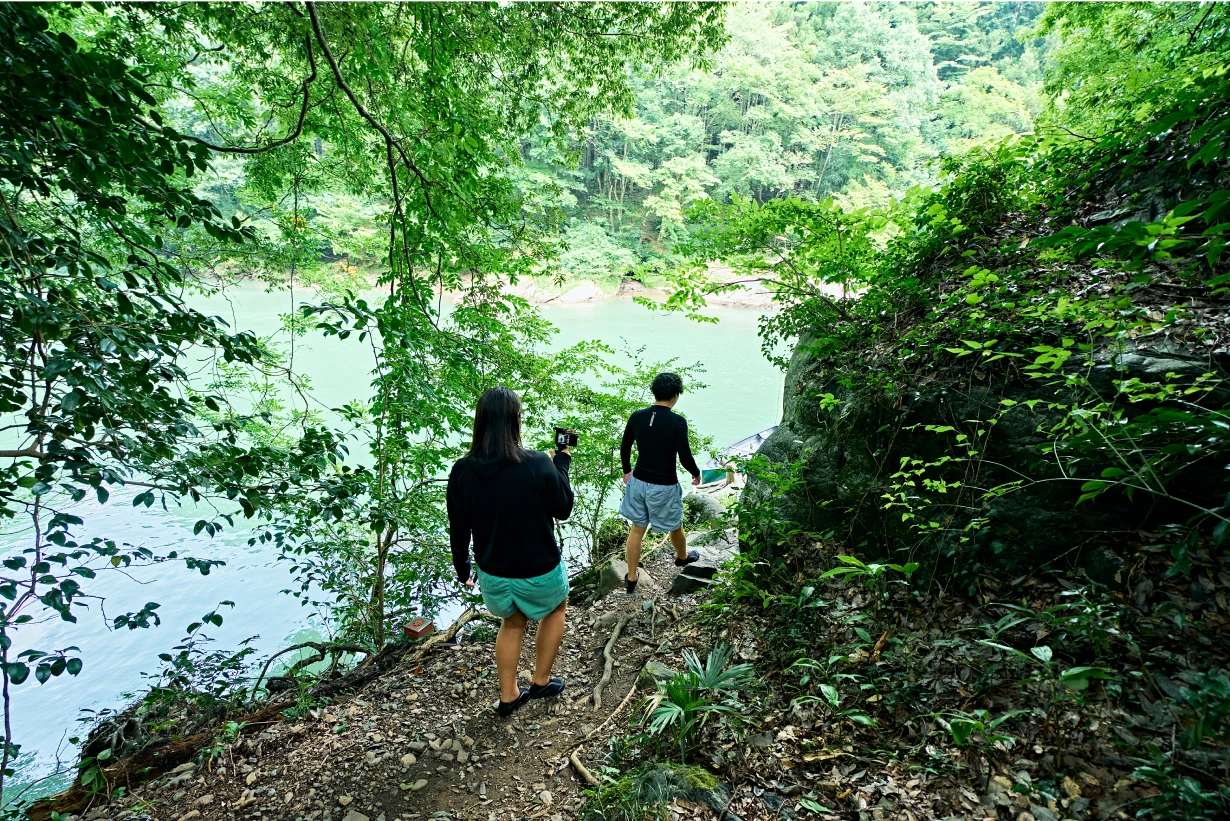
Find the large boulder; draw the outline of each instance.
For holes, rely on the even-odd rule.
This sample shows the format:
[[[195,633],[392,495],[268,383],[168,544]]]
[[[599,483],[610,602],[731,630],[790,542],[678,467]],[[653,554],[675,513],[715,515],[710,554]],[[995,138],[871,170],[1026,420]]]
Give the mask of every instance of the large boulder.
[[[614,591],[625,591],[625,577],[628,572],[628,565],[624,559],[612,557],[605,561],[598,569],[598,578],[593,600],[597,600]],[[638,573],[638,584],[636,590],[637,595],[648,597],[661,593],[661,586],[656,582],[645,568],[641,566]]]
[[[701,529],[710,529],[720,521],[725,511],[721,502],[714,495],[707,493],[691,493],[683,497],[682,501],[684,508],[684,527],[689,532]]]
[[[1062,420],[1062,412],[1048,407],[1074,399],[1034,380],[986,376],[955,384],[936,377],[889,401],[869,388],[822,369],[800,343],[785,378],[782,422],[758,452],[778,466],[799,464],[802,482],[783,494],[772,483],[753,478],[744,493],[743,504],[770,506],[774,518],[815,534],[828,533],[870,557],[891,557],[895,548],[920,543],[919,533],[902,517],[903,509],[883,506],[905,456],[931,464],[957,451],[953,437],[933,430],[945,426],[972,427],[971,420],[990,420],[1006,407],[1004,400],[1016,403],[993,424],[982,424],[986,432],[977,463],[961,460],[928,468],[927,476],[987,489],[1022,479],[1053,480],[1057,475],[1053,456],[1040,450],[1045,430]],[[959,550],[977,550],[981,558],[1007,565],[1038,565],[1096,536],[1136,531],[1161,516],[1185,518],[1158,499],[1132,501],[1117,493],[1077,507],[1081,483],[1068,481],[1032,481],[995,498],[975,501],[986,520],[972,531],[972,542]],[[1190,378],[1209,370],[1209,360],[1175,349],[1154,348],[1103,359],[1090,376],[1093,389],[1109,395],[1113,381],[1134,378],[1156,381],[1171,373]],[[941,554],[957,555],[971,500],[953,491],[945,525],[931,543],[939,543]],[[1079,550],[1067,558],[1082,563],[1085,558]]]

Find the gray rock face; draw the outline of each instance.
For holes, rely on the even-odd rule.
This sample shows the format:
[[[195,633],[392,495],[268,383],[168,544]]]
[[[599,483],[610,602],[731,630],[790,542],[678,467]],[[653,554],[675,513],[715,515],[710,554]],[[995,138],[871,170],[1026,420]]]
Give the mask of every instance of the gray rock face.
[[[687,575],[696,578],[712,579],[720,569],[722,565],[739,552],[737,531],[733,528],[725,531],[717,531],[711,534],[702,534],[696,538],[689,540],[689,549],[698,549],[701,555],[699,560],[682,568],[681,575]],[[707,535],[711,538],[700,538]]]
[[[709,579],[691,576],[680,573],[674,577],[669,593],[677,596],[696,592],[711,586],[716,583]]]
[[[927,476],[988,489],[1027,477],[1033,480],[1057,478],[1054,457],[1039,450],[1046,431],[1063,417],[1047,405],[1073,399],[1031,380],[1005,381],[992,376],[958,385],[935,381],[924,383],[895,402],[885,401],[861,385],[850,387],[819,367],[801,344],[784,379],[783,421],[758,452],[780,466],[801,462],[803,483],[784,495],[762,480],[750,480],[742,502],[770,506],[780,518],[813,533],[829,532],[873,558],[892,555],[892,547],[918,542],[899,508],[883,509],[883,501],[905,456],[931,462],[954,452],[952,436],[926,430],[926,426],[969,425],[969,420],[989,420],[1003,408],[1003,398],[1016,402],[987,433],[977,477],[965,474],[970,463],[959,461],[928,470]],[[1047,481],[1028,484],[988,501],[985,524],[972,534],[980,559],[1010,565],[1038,565],[1099,533],[1132,531],[1148,525],[1150,514],[1163,515],[1160,501],[1134,504],[1113,492],[1077,508],[1081,482]],[[1109,392],[1116,380],[1135,377],[1154,382],[1171,372],[1189,377],[1209,370],[1209,361],[1160,346],[1102,359],[1089,375],[1093,388]],[[954,548],[969,515],[959,507],[970,502],[968,493],[938,515],[952,517],[946,529]],[[837,404],[824,408],[815,397],[831,393]],[[1213,489],[1209,488],[1191,487],[1192,496]],[[1083,563],[1086,557],[1074,554],[1068,559]],[[1032,411],[1024,403],[1039,400]]]
[[[595,600],[599,599],[614,591],[621,592],[625,590],[624,578],[628,571],[627,564],[623,559],[613,558],[600,569]],[[644,568],[640,568],[638,575],[638,585],[636,591],[637,595],[649,595],[654,592],[660,592],[660,587]]]

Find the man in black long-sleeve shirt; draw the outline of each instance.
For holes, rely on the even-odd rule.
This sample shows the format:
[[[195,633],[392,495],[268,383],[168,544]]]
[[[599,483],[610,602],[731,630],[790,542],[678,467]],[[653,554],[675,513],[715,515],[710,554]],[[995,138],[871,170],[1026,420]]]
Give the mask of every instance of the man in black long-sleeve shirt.
[[[634,592],[638,579],[638,566],[644,534],[650,525],[658,532],[668,532],[676,554],[675,565],[683,566],[699,559],[698,551],[687,551],[685,534],[682,527],[683,516],[682,489],[678,481],[675,464],[676,459],[693,478],[692,485],[700,484],[700,471],[690,450],[686,420],[672,411],[683,390],[682,379],[674,373],[662,373],[655,378],[651,387],[656,400],[655,404],[634,412],[628,420],[621,445],[621,455],[626,490],[619,512],[632,523],[626,546],[628,571],[625,580],[628,593]],[[630,463],[633,443],[637,448],[638,455],[635,470]]]

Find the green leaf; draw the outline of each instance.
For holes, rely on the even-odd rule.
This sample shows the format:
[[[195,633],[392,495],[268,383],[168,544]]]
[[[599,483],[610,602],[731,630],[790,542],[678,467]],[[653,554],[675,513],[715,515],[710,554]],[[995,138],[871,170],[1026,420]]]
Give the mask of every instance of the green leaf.
[[[978,640],[979,643],[992,648],[1015,655],[1033,664],[1038,663],[1035,657],[1018,650],[1009,646],[987,640]]]
[[[799,806],[814,813],[821,814],[831,814],[834,812],[825,806],[808,797],[804,797],[799,800]]]
[[[26,680],[29,674],[29,668],[26,664],[18,662],[9,662],[3,664],[3,669],[7,674],[11,683],[15,685],[20,685]]]
[[[1071,691],[1082,691],[1088,688],[1090,679],[1114,680],[1116,676],[1110,671],[1104,668],[1089,666],[1084,666],[1066,669],[1060,676],[1060,681]]]
[[[968,738],[977,728],[981,727],[981,722],[978,722],[962,718],[950,720],[950,729],[954,742],[959,745],[964,745]]]

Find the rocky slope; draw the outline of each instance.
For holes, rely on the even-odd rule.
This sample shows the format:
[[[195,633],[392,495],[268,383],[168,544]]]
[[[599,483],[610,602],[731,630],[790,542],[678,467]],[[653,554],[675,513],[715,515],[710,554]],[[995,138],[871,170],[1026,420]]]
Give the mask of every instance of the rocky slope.
[[[305,821],[388,821],[425,818],[477,821],[540,818],[556,821],[577,816],[596,763],[585,764],[636,712],[634,685],[647,661],[656,659],[661,669],[680,668],[680,651],[699,642],[688,617],[697,602],[697,596],[665,596],[675,569],[665,548],[646,558],[648,571],[635,598],[618,592],[573,612],[556,668],[569,684],[555,704],[531,704],[507,721],[497,718],[491,708],[497,696],[491,630],[479,631],[460,642],[440,643],[433,653],[393,668],[361,689],[302,710],[296,719],[270,719],[244,726],[241,737],[215,746],[148,784],[134,784],[127,794],[109,803],[99,799],[61,819],[140,821],[284,818]],[[528,679],[534,656],[529,635],[523,651],[523,681]],[[608,645],[613,660],[610,678],[595,700],[595,688],[604,675]]]

